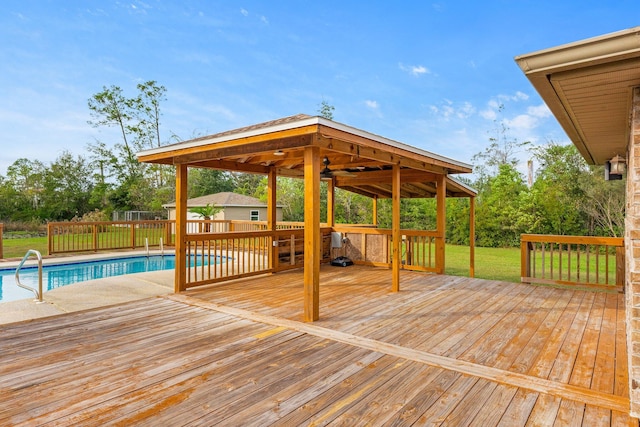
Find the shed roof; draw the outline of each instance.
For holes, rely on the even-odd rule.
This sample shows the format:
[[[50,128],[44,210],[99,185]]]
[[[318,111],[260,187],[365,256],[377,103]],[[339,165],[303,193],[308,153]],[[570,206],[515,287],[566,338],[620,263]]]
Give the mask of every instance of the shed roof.
[[[629,139],[629,125],[632,89],[640,85],[640,26],[629,29],[519,56],[515,60],[549,107],[569,137],[589,164],[602,164],[616,155],[625,155]]]
[[[218,207],[267,207],[267,204],[254,197],[244,195],[231,192],[221,192],[188,199],[187,202],[187,207],[202,207],[208,205],[214,205]],[[171,203],[163,205],[164,208],[175,208],[176,205],[175,201]]]
[[[299,114],[292,116],[140,152],[137,156],[140,161],[163,164],[186,164],[191,167],[202,167],[243,172],[267,174],[271,168],[276,168],[277,175],[302,178],[304,174],[304,149],[311,145],[320,148],[321,156],[329,161],[328,166],[335,178],[337,187],[342,188],[371,197],[387,198],[391,196],[390,171],[395,163],[401,167],[401,192],[403,198],[435,196],[435,175],[469,173],[473,170],[470,165],[355,128],[320,117]],[[467,197],[476,195],[475,191],[460,183],[447,178],[447,195],[455,197]]]

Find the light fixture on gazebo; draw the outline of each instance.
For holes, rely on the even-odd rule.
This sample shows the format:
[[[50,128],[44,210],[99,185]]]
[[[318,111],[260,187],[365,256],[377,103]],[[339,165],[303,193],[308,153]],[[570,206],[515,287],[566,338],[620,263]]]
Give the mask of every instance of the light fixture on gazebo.
[[[618,155],[617,155],[610,160],[610,174],[617,175],[623,175],[626,169],[626,159]]]
[[[286,154],[281,150],[277,150],[275,151],[274,151],[273,155],[278,156],[283,156]]]

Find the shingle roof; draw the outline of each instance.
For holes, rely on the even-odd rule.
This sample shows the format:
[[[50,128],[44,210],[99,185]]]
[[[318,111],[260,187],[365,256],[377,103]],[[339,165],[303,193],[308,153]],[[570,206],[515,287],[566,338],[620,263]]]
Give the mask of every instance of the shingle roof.
[[[218,207],[265,207],[268,205],[256,198],[231,192],[222,192],[198,197],[187,200],[187,208],[205,206],[208,204]],[[175,201],[171,203],[163,205],[164,208],[174,208],[176,205]]]

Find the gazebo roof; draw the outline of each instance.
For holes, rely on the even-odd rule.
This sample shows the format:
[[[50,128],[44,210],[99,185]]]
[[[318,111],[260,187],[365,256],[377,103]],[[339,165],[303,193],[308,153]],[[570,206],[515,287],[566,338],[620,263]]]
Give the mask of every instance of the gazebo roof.
[[[391,198],[391,170],[395,163],[401,167],[401,198],[422,198],[435,196],[435,176],[473,172],[470,165],[358,129],[320,117],[301,114],[140,152],[137,156],[140,161],[161,164],[185,164],[191,167],[200,167],[242,172],[267,174],[271,168],[275,168],[279,176],[303,178],[304,174],[304,148],[310,146],[317,146],[323,159],[329,160],[328,167],[337,187],[370,197]],[[446,181],[447,197],[468,197],[477,195],[475,190],[447,176]]]

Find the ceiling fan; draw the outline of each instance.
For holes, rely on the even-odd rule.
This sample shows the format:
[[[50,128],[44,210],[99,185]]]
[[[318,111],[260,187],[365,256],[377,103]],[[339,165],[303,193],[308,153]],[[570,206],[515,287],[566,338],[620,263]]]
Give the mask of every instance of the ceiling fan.
[[[331,162],[326,155],[323,159],[324,169],[320,173],[320,177],[323,179],[329,179],[335,176],[354,176],[350,172],[342,170],[330,170],[329,166]]]

